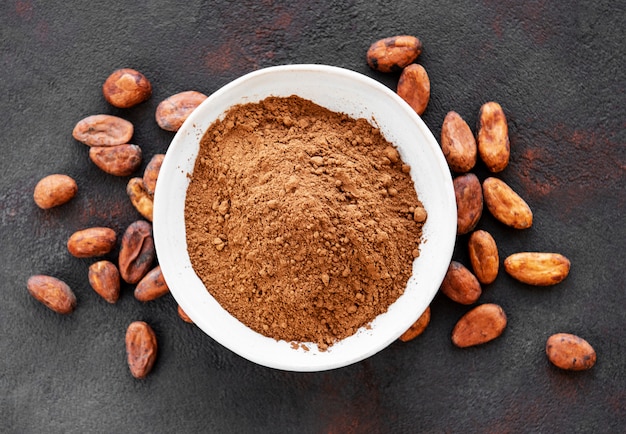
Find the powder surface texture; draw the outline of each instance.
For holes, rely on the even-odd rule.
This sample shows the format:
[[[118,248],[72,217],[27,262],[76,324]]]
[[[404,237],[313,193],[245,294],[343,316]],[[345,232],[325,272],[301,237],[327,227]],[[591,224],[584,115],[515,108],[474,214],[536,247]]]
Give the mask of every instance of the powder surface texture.
[[[369,122],[330,111],[298,96],[269,97],[260,102],[235,106],[209,128],[203,137],[186,197],[185,214],[188,248],[193,268],[213,297],[231,314],[253,330],[278,340],[301,343],[314,342],[322,350],[369,324],[402,294],[411,275],[413,259],[418,256],[425,211],[415,192],[408,166],[402,162],[396,149]]]

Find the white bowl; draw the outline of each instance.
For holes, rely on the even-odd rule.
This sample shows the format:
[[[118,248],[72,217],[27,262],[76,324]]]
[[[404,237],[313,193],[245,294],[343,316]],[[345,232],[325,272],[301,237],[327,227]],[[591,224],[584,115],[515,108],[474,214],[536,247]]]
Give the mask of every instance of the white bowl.
[[[158,259],[172,295],[197,326],[219,343],[248,360],[272,368],[293,371],[320,371],[342,367],[362,360],[384,349],[412,325],[428,306],[437,292],[452,257],[456,233],[456,205],[450,172],[437,141],[418,115],[397,94],[378,82],[361,74],[341,68],[321,65],[285,65],[258,70],[233,81],[210,96],[190,115],[171,142],[159,174],[154,201],[154,236]],[[414,260],[412,276],[403,295],[366,328],[362,327],[357,333],[336,343],[326,351],[319,351],[315,344],[307,343],[309,351],[293,348],[289,342],[275,340],[253,331],[228,313],[210,294],[192,268],[187,250],[184,214],[186,192],[199,148],[200,139],[211,124],[235,104],[260,101],[268,96],[289,96],[295,94],[334,111],[346,113],[354,118],[362,117],[379,127],[385,138],[396,145],[403,160],[411,166],[411,174],[418,196],[429,214],[424,228],[420,256]]]

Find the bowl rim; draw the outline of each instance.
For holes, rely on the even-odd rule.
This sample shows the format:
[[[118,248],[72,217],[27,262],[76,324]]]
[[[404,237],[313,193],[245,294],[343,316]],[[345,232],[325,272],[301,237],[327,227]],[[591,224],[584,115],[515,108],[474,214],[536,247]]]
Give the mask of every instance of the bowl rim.
[[[308,351],[304,351],[305,355],[301,360],[283,360],[262,354],[263,349],[257,345],[243,346],[229,338],[224,331],[207,321],[206,315],[201,315],[197,305],[190,300],[177,276],[176,266],[170,261],[171,255],[167,252],[168,244],[169,221],[164,216],[170,211],[167,199],[167,189],[168,175],[183,171],[176,167],[176,157],[172,157],[172,153],[180,150],[187,140],[200,140],[206,128],[198,136],[198,125],[203,124],[203,118],[215,102],[227,97],[230,92],[245,84],[274,75],[294,73],[333,76],[343,79],[354,80],[360,85],[376,91],[396,105],[403,115],[408,117],[423,137],[422,145],[426,146],[433,155],[435,165],[443,177],[443,187],[448,196],[444,205],[450,212],[454,211],[453,219],[446,217],[439,223],[447,226],[447,239],[442,240],[441,263],[447,262],[445,266],[433,271],[431,286],[436,285],[436,289],[428,293],[428,303],[416,311],[413,322],[420,316],[435,296],[452,257],[456,234],[456,208],[451,175],[438,143],[424,122],[410,106],[388,87],[370,77],[355,71],[335,66],[315,64],[290,64],[269,67],[250,72],[234,80],[217,90],[198,106],[185,121],[172,140],[166,153],[157,182],[154,200],[153,234],[158,259],[165,279],[175,300],[202,331],[222,345],[244,358],[261,365],[272,368],[290,371],[322,371],[350,365],[376,354],[397,339],[401,333],[396,332],[382,340],[374,341],[378,344],[353,355],[345,355],[336,359],[332,358],[333,349],[341,345],[344,341],[334,344],[327,352],[316,352],[317,357],[309,357]],[[368,331],[361,330],[346,340],[361,336]],[[413,323],[404,317],[404,331]],[[290,343],[263,337],[279,344],[291,345]],[[230,107],[243,102],[235,101],[222,111],[222,115]],[[182,172],[172,176],[188,176]],[[258,334],[245,326],[240,324],[254,334]],[[197,149],[193,158],[194,164],[197,154]],[[378,316],[372,323],[378,321]],[[182,224],[184,229],[184,217]]]

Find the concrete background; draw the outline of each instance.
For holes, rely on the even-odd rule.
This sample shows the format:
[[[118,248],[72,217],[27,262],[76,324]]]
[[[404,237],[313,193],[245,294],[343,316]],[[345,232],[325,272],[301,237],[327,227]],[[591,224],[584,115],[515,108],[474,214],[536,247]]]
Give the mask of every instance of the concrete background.
[[[620,432],[626,424],[626,346],[624,339],[626,294],[624,281],[626,153],[624,90],[626,7],[623,1],[570,2],[524,1],[270,1],[67,1],[5,0],[0,5],[0,300],[0,431],[4,433],[107,433],[284,432],[288,433],[487,432]],[[397,342],[367,360],[339,370],[305,374],[270,370],[242,359],[177,317],[171,295],[146,304],[137,303],[127,285],[117,305],[108,305],[89,288],[86,275],[90,260],[72,258],[64,246],[73,231],[95,225],[111,226],[120,234],[138,215],[125,196],[126,179],[104,174],[89,161],[87,147],[71,139],[75,122],[90,114],[111,113],[135,123],[134,142],[144,149],[143,169],[152,155],[165,152],[174,134],[160,130],[153,119],[156,105],[171,94],[192,89],[209,94],[235,78],[262,67],[290,63],[321,63],[353,69],[395,88],[398,76],[375,73],[365,63],[365,51],[374,40],[398,33],[421,37],[425,49],[419,60],[431,78],[432,98],[423,118],[438,139],[445,113],[455,109],[473,128],[482,102],[498,100],[508,116],[512,154],[510,166],[499,175],[526,199],[536,215],[533,228],[523,231],[509,230],[485,213],[478,226],[494,234],[502,258],[522,250],[558,251],[572,260],[571,274],[561,285],[537,289],[515,282],[502,271],[495,283],[486,286],[479,302],[496,302],[504,307],[510,321],[502,337],[481,347],[459,350],[450,343],[451,329],[469,307],[458,305],[439,294],[432,303],[432,322],[423,335],[408,344]],[[548,335],[570,331],[590,341],[599,359],[592,371],[565,373],[550,365],[543,351]],[[149,378],[139,382],[131,377],[125,362],[124,332],[133,320],[149,321],[157,333],[161,351]],[[100,91],[106,76],[119,67],[138,68],[152,81],[152,99],[132,109],[115,109],[106,103]],[[33,300],[25,290],[28,276],[41,273],[54,275],[67,281],[78,297],[78,309],[68,317],[59,316]],[[80,191],[72,203],[44,212],[32,202],[32,190],[40,178],[56,171],[76,178]],[[466,237],[459,238],[454,258],[467,264]],[[488,174],[480,164],[474,172],[483,180]]]

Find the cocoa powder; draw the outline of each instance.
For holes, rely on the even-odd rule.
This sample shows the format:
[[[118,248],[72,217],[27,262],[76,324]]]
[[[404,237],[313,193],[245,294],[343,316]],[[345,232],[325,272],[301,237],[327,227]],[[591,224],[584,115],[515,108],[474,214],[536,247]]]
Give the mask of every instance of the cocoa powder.
[[[408,166],[402,162],[396,149],[369,122],[330,111],[298,96],[269,97],[260,102],[235,106],[209,128],[203,137],[187,193],[185,211],[187,242],[192,266],[208,290],[224,308],[243,323],[263,335],[290,342],[315,342],[321,350],[367,326],[402,294],[411,275],[413,259],[418,256],[424,218],[414,219],[416,209],[424,217],[423,207],[416,194]]]

